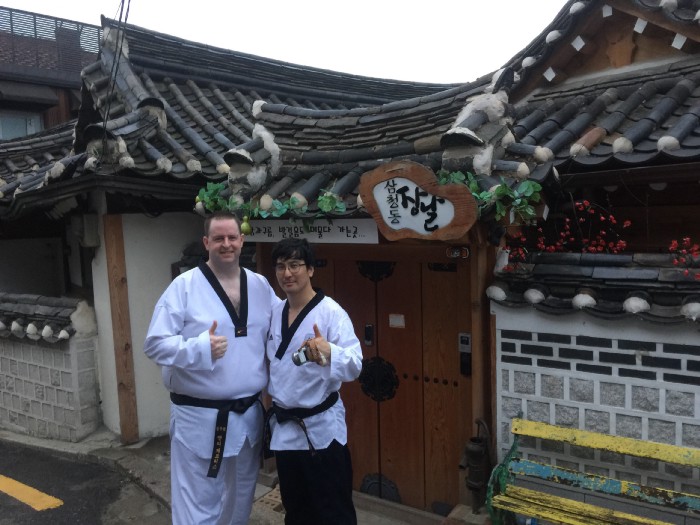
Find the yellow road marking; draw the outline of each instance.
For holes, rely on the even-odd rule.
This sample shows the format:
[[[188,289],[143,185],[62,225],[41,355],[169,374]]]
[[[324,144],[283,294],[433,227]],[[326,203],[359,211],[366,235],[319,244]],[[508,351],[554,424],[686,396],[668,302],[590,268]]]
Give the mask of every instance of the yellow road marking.
[[[30,506],[37,511],[41,511],[58,507],[63,505],[63,501],[35,489],[29,486],[16,481],[10,478],[0,475],[0,491]]]

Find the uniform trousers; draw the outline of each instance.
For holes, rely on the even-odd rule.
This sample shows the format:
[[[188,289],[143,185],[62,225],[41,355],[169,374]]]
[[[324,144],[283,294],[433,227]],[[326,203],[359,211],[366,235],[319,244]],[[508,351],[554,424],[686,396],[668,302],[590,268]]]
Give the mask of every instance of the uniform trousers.
[[[251,446],[247,438],[238,455],[223,458],[216,478],[207,477],[210,462],[210,458],[203,459],[196,456],[177,439],[171,439],[171,492],[173,525],[247,525],[250,516],[257,479],[260,467],[261,443]]]
[[[356,525],[357,519],[352,497],[352,469],[349,448],[334,440],[327,449],[307,450],[275,451],[276,462],[280,485],[280,492],[285,512],[285,525]]]

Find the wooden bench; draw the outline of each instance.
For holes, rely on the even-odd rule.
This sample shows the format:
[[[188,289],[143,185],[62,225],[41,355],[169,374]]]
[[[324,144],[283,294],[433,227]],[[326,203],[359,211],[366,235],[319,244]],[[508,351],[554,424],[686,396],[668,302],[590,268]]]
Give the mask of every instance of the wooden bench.
[[[566,469],[519,458],[518,447],[519,439],[524,436],[644,458],[685,466],[700,467],[700,449],[677,446],[568,428],[516,418],[512,420],[513,445],[505,458],[492,472],[488,486],[487,505],[493,525],[506,525],[515,522],[515,516],[538,518],[547,522],[572,525],[611,524],[624,524],[667,525],[679,522],[677,517],[673,522],[643,517],[650,512],[642,503],[662,507],[664,514],[670,517],[666,509],[676,509],[689,516],[700,517],[700,496]],[[597,493],[622,498],[632,503],[635,513],[625,512],[518,486],[513,483],[520,476],[581,489],[581,494]]]

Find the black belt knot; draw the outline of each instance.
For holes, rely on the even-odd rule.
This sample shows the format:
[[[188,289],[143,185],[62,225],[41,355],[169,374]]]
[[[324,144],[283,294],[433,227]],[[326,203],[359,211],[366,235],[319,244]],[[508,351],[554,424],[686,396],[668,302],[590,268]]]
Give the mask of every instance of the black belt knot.
[[[170,396],[172,402],[177,405],[191,406],[203,408],[210,408],[218,410],[217,414],[213,449],[209,468],[207,476],[213,478],[217,477],[221,461],[224,452],[229,412],[235,412],[239,414],[245,413],[255,402],[260,400],[261,391],[257,393],[247,397],[229,400],[210,400],[197,398],[181,394],[171,393]]]
[[[311,452],[315,454],[315,449],[310,439],[304,420],[306,418],[318,414],[327,410],[335,404],[339,398],[338,391],[331,393],[321,404],[308,408],[283,408],[273,402],[272,407],[268,410],[265,418],[264,435],[263,441],[264,445],[264,457],[268,458],[272,456],[270,448],[271,434],[269,422],[273,414],[277,419],[278,423],[283,423],[288,421],[292,421],[299,425],[304,433]]]

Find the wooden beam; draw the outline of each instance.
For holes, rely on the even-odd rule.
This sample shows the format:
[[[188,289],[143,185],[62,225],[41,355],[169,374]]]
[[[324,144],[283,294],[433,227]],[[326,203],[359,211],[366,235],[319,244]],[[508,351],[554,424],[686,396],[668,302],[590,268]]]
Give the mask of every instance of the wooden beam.
[[[570,44],[573,49],[578,53],[585,55],[592,55],[597,50],[597,46],[594,40],[586,36],[578,35],[572,40]]]
[[[608,25],[603,29],[604,39],[606,43],[605,53],[608,58],[610,66],[614,68],[627,66],[632,63],[636,45],[634,37],[634,33],[629,27],[625,26],[618,27],[613,25]]]
[[[567,172],[565,168],[559,168],[563,190],[567,191],[583,187],[607,186],[622,183],[626,185],[643,184],[648,184],[656,182],[666,182],[670,184],[689,181],[696,181],[700,182],[699,163],[694,162],[685,164],[668,164],[660,166],[648,166],[599,171],[579,172]]]
[[[121,442],[125,444],[131,444],[137,442],[139,438],[138,418],[136,400],[132,337],[131,332],[128,299],[128,285],[127,281],[122,219],[120,215],[105,215],[103,219],[106,256],[110,301],[115,361],[115,368],[120,420]]]
[[[489,398],[491,402],[489,423],[491,431],[491,441],[490,445],[492,451],[497,451],[497,446],[499,433],[498,430],[498,413],[497,396],[498,392],[496,391],[498,366],[497,365],[497,315],[489,315],[490,321],[490,367],[491,365],[490,376],[491,386]],[[497,462],[495,456],[491,461]]]
[[[486,410],[485,406],[489,399],[487,395],[486,387],[488,368],[490,345],[485,329],[490,320],[486,318],[489,304],[485,294],[486,283],[490,281],[487,269],[487,254],[488,246],[474,246],[470,268],[470,292],[472,343],[472,420],[474,421],[478,418],[484,418]]]
[[[513,512],[530,516],[543,518],[549,522],[570,525],[608,524],[645,525],[671,525],[670,522],[646,518],[569,499],[560,497],[547,493],[536,491],[517,486],[508,486],[505,493],[494,497],[492,506]]]
[[[458,419],[459,445],[464,448],[460,451],[464,451],[471,438],[475,436],[475,419],[472,414],[473,406],[473,392],[472,388],[473,374],[473,369],[470,375],[461,376],[459,380],[459,408]],[[471,290],[473,285],[471,281],[471,262],[468,257],[465,264],[457,264],[458,277],[457,294],[460,299],[456,313],[459,317],[459,330],[472,334],[472,316],[471,305],[468,300],[471,296]],[[459,502],[472,502],[473,495],[465,483],[461,482],[459,486]],[[473,358],[475,348],[472,339],[472,353],[469,359]],[[470,250],[475,250],[474,246],[470,246]]]
[[[588,431],[571,428],[565,428],[543,423],[514,418],[512,422],[512,430],[513,434],[552,440],[581,446],[667,462],[676,464],[696,467],[700,467],[700,448],[684,447],[619,436],[614,436]]]
[[[645,20],[674,34],[679,33],[696,42],[700,42],[700,29],[697,24],[679,24],[670,19],[660,10],[653,11],[649,9],[640,8],[633,2],[629,2],[625,0],[608,0],[608,4],[614,9],[638,18]]]
[[[510,470],[513,474],[533,477],[569,486],[616,496],[622,496],[655,505],[662,505],[672,507],[682,511],[691,510],[695,512],[700,511],[700,497],[695,495],[657,487],[644,486],[636,482],[580,472],[556,466],[544,464],[515,457],[510,464]]]

